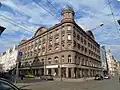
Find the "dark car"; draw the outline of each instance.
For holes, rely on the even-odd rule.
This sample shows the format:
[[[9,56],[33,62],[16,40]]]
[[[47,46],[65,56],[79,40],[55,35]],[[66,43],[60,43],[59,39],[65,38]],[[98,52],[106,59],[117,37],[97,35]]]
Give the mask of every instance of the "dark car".
[[[96,74],[95,76],[95,80],[103,80],[104,79],[102,75]]]
[[[54,80],[53,75],[44,75],[40,77],[42,81],[43,80]]]
[[[23,89],[21,88],[23,87],[19,88],[13,84],[13,83],[6,79],[2,78],[0,78],[0,90],[31,90],[29,89]]]

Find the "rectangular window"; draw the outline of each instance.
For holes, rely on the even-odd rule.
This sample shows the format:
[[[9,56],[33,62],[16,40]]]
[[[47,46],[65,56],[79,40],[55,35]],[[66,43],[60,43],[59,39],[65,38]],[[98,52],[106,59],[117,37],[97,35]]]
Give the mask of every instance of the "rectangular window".
[[[78,42],[78,49],[80,49],[80,44]]]
[[[72,26],[68,26],[68,30],[72,30]]]
[[[71,34],[68,34],[68,40],[71,40]]]
[[[65,40],[65,35],[63,33],[62,38],[62,40]]]
[[[80,38],[80,36],[78,34],[77,37],[78,41]]]
[[[83,44],[83,38],[81,36],[81,41]]]
[[[64,62],[64,56],[62,56],[62,62]]]

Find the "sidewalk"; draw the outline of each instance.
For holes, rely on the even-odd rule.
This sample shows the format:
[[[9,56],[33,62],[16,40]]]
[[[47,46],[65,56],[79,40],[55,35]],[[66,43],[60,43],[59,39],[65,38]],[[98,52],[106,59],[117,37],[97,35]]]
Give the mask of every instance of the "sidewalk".
[[[92,77],[88,78],[80,78],[76,79],[72,78],[74,79],[68,78],[62,78],[62,81],[69,82],[81,82],[91,80],[95,79],[93,78],[95,77]],[[61,81],[61,78],[55,78],[55,81]]]

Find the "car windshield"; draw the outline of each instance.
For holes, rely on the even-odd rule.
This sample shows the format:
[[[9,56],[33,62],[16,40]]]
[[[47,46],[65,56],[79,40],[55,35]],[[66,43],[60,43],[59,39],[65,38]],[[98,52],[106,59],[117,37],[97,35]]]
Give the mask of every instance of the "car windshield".
[[[14,84],[16,87],[20,87],[27,88],[33,90],[86,90],[84,89],[93,90],[119,90],[120,88],[118,83],[120,83],[120,0],[0,0],[0,78],[3,78]],[[4,83],[1,87],[5,86]],[[97,82],[98,79],[101,82]]]

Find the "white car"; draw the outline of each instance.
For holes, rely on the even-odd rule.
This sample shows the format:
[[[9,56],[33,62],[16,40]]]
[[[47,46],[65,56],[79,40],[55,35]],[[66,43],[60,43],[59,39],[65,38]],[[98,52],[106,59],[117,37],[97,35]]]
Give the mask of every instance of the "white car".
[[[104,76],[104,79],[109,79],[111,77],[107,76]]]

